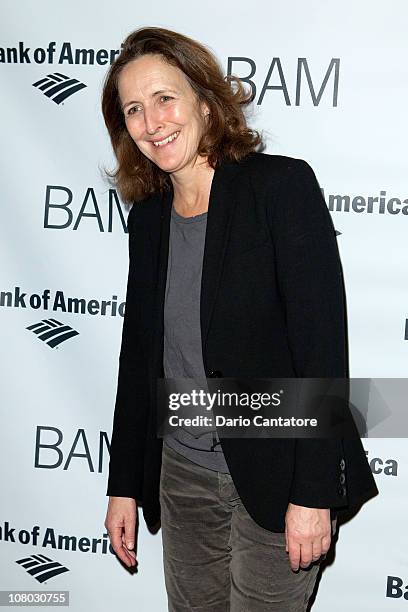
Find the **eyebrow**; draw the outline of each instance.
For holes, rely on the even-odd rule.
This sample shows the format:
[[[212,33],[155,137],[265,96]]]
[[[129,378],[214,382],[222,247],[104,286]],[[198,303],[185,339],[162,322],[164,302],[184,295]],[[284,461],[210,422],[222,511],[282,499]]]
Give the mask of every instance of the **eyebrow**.
[[[170,88],[168,88],[166,89],[158,90],[152,94],[152,97],[159,95],[157,94],[162,94],[166,92],[178,93],[177,91]],[[128,106],[132,104],[138,103],[138,101],[132,100],[133,101],[126,102],[126,103],[122,105],[122,110],[123,110]]]

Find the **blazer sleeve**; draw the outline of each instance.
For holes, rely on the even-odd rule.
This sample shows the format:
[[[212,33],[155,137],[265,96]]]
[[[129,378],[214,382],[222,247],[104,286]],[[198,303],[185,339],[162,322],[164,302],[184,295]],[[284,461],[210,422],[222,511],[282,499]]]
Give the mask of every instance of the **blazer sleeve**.
[[[145,440],[147,420],[148,391],[146,365],[146,361],[143,357],[140,345],[139,313],[140,303],[138,296],[137,287],[134,281],[137,262],[135,250],[135,238],[133,230],[133,220],[135,203],[128,216],[127,224],[129,235],[129,264],[126,297],[125,312],[123,322],[117,386],[110,451],[109,471],[107,491],[106,495],[135,498],[138,502],[142,502]]]
[[[278,286],[285,312],[288,341],[296,376],[304,378],[345,378],[348,372],[347,357],[344,289],[341,265],[335,232],[331,218],[313,170],[305,161],[293,158],[280,183],[276,199],[268,209],[268,219],[276,254]],[[347,486],[339,486],[339,477],[344,466],[343,439],[304,439],[298,438],[295,447],[295,466],[289,502],[308,507],[334,508],[347,505]]]

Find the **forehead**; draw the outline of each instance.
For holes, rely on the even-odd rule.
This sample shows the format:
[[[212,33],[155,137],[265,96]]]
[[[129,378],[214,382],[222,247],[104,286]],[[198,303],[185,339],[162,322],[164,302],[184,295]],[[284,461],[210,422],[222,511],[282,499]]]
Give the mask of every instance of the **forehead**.
[[[150,95],[158,89],[164,89],[167,87],[172,87],[181,91],[185,91],[191,88],[182,70],[168,63],[159,55],[152,55],[150,54],[139,57],[125,65],[121,71],[118,78],[118,89],[121,99],[128,94],[137,92],[146,96]]]

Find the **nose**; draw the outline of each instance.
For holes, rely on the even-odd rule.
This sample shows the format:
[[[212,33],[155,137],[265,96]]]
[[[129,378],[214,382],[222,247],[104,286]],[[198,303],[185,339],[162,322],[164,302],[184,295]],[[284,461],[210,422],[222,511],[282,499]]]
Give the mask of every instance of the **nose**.
[[[153,135],[163,127],[163,124],[159,114],[156,109],[152,108],[145,108],[144,113],[145,128],[147,133],[150,135]]]

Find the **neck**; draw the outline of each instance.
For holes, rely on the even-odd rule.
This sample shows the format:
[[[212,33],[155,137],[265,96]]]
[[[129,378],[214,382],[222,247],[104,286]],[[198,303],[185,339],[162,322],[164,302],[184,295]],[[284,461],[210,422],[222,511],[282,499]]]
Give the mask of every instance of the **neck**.
[[[214,173],[214,169],[209,166],[205,158],[202,161],[194,164],[194,166],[184,168],[178,172],[170,174],[170,178],[172,182],[174,195],[173,202],[173,206],[178,214],[186,217],[199,214],[208,210],[209,196]]]

